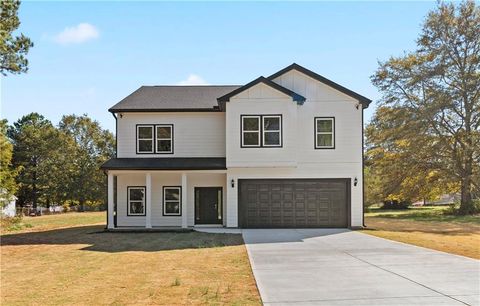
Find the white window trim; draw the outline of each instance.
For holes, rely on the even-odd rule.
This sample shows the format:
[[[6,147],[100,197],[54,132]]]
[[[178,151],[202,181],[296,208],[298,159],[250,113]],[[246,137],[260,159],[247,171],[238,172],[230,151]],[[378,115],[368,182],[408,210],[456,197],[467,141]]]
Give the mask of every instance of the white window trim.
[[[261,116],[257,115],[242,115],[241,118],[242,131],[241,136],[241,141],[242,147],[261,147],[261,125],[262,123]],[[244,142],[244,134],[247,133],[254,133],[252,132],[257,132],[258,134],[258,144],[256,145],[245,145]],[[256,118],[258,121],[258,130],[249,130],[245,131],[244,128],[244,119],[246,118]]]
[[[173,125],[169,124],[157,124],[159,125],[155,125],[155,153],[163,154],[168,153],[173,153]],[[158,150],[158,141],[160,140],[170,140],[171,144],[170,149],[169,151],[162,151]],[[166,127],[170,128],[170,138],[159,138],[158,135],[157,130],[158,132],[158,127]]]
[[[142,186],[128,186],[127,189],[127,216],[145,216],[146,214],[146,187]],[[139,200],[131,200],[130,197],[130,191],[133,189],[139,189],[143,190],[143,197],[142,201],[143,207],[143,213],[131,213],[130,208],[131,202],[139,202]]]
[[[182,214],[182,191],[180,186],[163,186],[163,216],[181,216]],[[179,202],[179,212],[177,213],[167,213],[166,210],[166,203],[169,202]],[[166,200],[166,192],[164,192],[168,189],[174,189],[178,190],[179,194],[179,200]]]
[[[154,141],[155,137],[154,135],[155,131],[155,126],[146,124],[147,125],[137,125],[136,136],[136,146],[137,144],[136,150],[137,148],[136,153],[139,154],[150,153],[154,153],[155,145]],[[150,138],[140,138],[139,128],[149,127],[152,131],[152,137]],[[150,151],[140,151],[140,144],[139,146],[140,140],[144,141],[146,140],[150,140],[152,144],[152,150]]]
[[[314,138],[315,144],[315,148],[318,149],[331,149],[335,148],[335,123],[334,118],[330,117],[322,117],[318,118],[315,118],[315,140]],[[318,144],[318,135],[332,135],[332,145],[330,146],[323,146]],[[330,121],[332,125],[332,131],[330,132],[318,132],[318,122],[321,121]]]
[[[266,115],[262,116],[262,146],[265,147],[281,147],[282,145],[282,116],[278,115]],[[279,122],[279,129],[277,130],[265,130],[265,118],[278,118]],[[265,134],[271,132],[278,133],[279,135],[279,143],[277,144],[270,144],[270,145],[265,143]]]

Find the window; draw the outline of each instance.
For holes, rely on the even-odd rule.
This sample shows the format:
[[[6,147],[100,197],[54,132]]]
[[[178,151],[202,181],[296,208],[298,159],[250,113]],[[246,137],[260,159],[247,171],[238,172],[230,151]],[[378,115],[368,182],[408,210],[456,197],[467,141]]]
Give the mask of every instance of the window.
[[[146,188],[143,186],[135,187],[127,187],[128,207],[127,216],[145,216],[145,212],[146,212],[145,208],[146,204],[145,199],[145,192]]]
[[[260,116],[242,116],[242,146],[247,147],[260,147]]]
[[[154,132],[153,125],[137,125],[137,153],[153,153],[154,151],[154,135],[153,137]]]
[[[282,119],[281,115],[241,115],[241,147],[282,147]]]
[[[141,125],[137,125],[136,129],[137,129],[136,135],[137,137],[137,154],[173,154],[173,124],[160,124],[156,125],[152,124],[143,124]]]
[[[276,115],[274,116],[262,116],[263,128],[263,146],[281,146],[281,116]]]
[[[166,216],[180,216],[181,214],[181,187],[163,187],[163,215]]]
[[[173,125],[156,125],[156,153],[173,153]]]
[[[316,117],[315,120],[315,149],[331,149],[335,148],[334,121],[334,117]]]

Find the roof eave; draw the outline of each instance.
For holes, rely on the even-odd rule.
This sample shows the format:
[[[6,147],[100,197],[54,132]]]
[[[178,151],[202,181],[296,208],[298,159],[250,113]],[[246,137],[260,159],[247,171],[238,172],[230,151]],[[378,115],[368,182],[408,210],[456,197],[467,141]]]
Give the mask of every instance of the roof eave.
[[[110,108],[108,111],[112,113],[136,112],[221,112],[221,109],[217,106],[216,106],[212,108],[177,108],[159,109],[152,108],[138,109],[114,109]]]

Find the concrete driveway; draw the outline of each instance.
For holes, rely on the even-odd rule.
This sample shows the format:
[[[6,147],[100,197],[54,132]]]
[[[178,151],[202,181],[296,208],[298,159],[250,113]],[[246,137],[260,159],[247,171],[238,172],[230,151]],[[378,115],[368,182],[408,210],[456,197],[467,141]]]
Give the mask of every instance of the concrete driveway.
[[[257,284],[263,302],[267,305],[405,305],[480,305],[480,261],[383,239],[353,231],[334,229],[250,229],[242,231]]]

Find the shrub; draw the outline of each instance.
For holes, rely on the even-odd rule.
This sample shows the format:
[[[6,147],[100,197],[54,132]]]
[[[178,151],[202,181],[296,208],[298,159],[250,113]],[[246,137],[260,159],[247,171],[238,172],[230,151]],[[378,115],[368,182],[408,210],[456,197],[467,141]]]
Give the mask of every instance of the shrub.
[[[407,201],[391,200],[384,200],[381,209],[408,209],[410,205],[411,204]]]
[[[100,211],[105,209],[105,206],[103,202],[101,201],[86,201],[85,204],[85,210],[88,211]]]
[[[22,214],[18,214],[17,216],[11,217],[5,216],[1,216],[1,226],[2,230],[8,231],[12,231],[19,230],[23,228],[28,228],[32,227],[32,225],[27,223],[23,223],[23,218]]]

